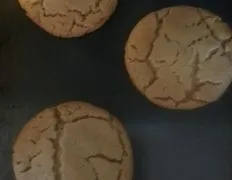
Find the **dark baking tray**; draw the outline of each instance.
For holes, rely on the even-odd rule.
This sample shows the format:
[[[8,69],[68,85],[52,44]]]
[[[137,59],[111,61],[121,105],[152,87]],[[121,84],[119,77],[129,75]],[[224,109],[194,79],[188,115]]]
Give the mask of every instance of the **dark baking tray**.
[[[124,45],[131,30],[138,20],[150,11],[167,6],[181,4],[188,4],[208,9],[222,16],[225,21],[232,24],[232,5],[231,0],[125,0],[119,0],[119,5],[116,12],[107,24],[96,32],[83,38],[63,39],[50,36],[31,22],[24,14],[16,0],[0,0],[0,169],[0,180],[10,180],[14,179],[11,163],[12,144],[20,130],[27,121],[39,111],[49,106],[69,100],[84,100],[107,109],[124,123],[131,139],[134,151],[135,164],[134,173],[134,180],[232,180],[232,91],[231,87],[224,96],[217,102],[203,108],[190,111],[177,111],[163,109],[149,103],[131,84],[124,66]]]

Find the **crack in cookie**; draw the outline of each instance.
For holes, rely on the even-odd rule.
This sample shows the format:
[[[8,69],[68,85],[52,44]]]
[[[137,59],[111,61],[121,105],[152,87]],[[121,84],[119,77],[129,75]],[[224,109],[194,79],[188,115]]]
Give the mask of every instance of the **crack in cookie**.
[[[83,115],[79,117],[72,120],[73,121],[67,122],[63,122],[63,124],[69,124],[76,123],[83,120],[89,119],[89,118],[98,120],[107,122],[108,123],[109,123],[109,119],[106,118],[101,116],[86,115]]]
[[[100,180],[99,175],[97,172],[97,171],[93,163],[90,163],[92,162],[88,159],[85,160],[91,165],[92,169],[93,172],[95,176],[95,180]]]
[[[28,158],[26,162],[28,163],[26,167],[25,165],[25,168],[20,171],[20,173],[25,173],[31,170],[32,166],[31,164],[34,159],[41,155],[42,151],[40,151],[36,153],[35,154]],[[22,163],[26,163],[25,162],[19,161],[15,163],[18,164],[18,165]]]
[[[122,160],[118,160],[118,159],[111,158],[103,154],[101,154],[97,153],[99,154],[89,156],[84,159],[88,161],[93,158],[98,158],[102,159],[111,163],[115,163],[120,164],[122,163]]]
[[[62,180],[61,175],[60,169],[62,164],[61,161],[60,157],[62,152],[62,149],[60,145],[60,138],[62,135],[63,130],[64,128],[64,124],[59,111],[57,108],[54,108],[54,116],[57,121],[55,127],[56,136],[55,140],[51,141],[53,142],[54,153],[54,157],[53,155],[54,161],[53,170],[55,175],[55,179],[58,180]]]
[[[122,169],[120,169],[118,173],[117,179],[115,180],[120,180],[122,176]]]
[[[214,56],[219,52],[220,48],[216,48],[212,50],[211,51],[207,57],[205,58],[205,62],[210,61],[213,57]]]
[[[194,45],[195,45],[200,42],[210,37],[209,35],[205,35],[203,36],[198,38],[194,40],[187,45],[187,48],[189,48],[193,46]]]

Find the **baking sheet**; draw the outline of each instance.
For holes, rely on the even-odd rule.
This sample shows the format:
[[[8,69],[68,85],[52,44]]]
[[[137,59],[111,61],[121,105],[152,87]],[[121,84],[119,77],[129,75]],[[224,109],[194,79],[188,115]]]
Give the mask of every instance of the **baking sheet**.
[[[0,180],[14,180],[11,162],[12,144],[23,125],[40,110],[59,103],[71,100],[83,100],[107,109],[124,123],[131,139],[134,150],[135,167],[134,172],[134,180],[232,180],[232,88],[228,89],[227,93],[217,102],[203,108],[191,111],[178,111],[162,109],[149,103],[132,85],[125,69],[123,57],[124,51],[124,45],[131,30],[138,20],[150,11],[172,5],[185,4],[197,6],[208,9],[222,16],[225,21],[232,24],[232,3],[228,0],[123,0],[119,0],[119,5],[116,12],[107,24],[98,31],[82,38],[62,39],[51,36],[32,23],[24,14],[16,0],[0,0],[0,169]]]

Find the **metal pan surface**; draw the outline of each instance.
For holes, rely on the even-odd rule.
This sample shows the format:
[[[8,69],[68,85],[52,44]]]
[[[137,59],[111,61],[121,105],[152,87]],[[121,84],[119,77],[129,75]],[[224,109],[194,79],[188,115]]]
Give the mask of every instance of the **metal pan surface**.
[[[134,87],[130,81],[124,66],[124,46],[130,32],[138,20],[151,11],[167,6],[183,4],[198,6],[209,10],[219,15],[228,23],[232,24],[232,4],[230,0],[119,0],[118,8],[112,18],[99,30],[83,38],[62,39],[51,36],[39,28],[27,18],[16,0],[0,0],[0,169],[0,180],[13,180],[14,176],[11,163],[12,145],[20,130],[30,118],[43,109],[59,103],[71,100],[83,100],[107,109],[124,123],[131,139],[133,147],[135,163],[134,174],[134,180],[232,180],[232,88],[228,89],[227,93],[217,102],[203,108],[190,111],[178,111],[162,109],[149,103]]]

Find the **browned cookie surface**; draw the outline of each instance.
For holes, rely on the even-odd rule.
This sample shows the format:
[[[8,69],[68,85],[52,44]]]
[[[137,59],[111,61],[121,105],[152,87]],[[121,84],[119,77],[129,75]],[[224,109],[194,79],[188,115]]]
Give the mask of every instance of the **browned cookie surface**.
[[[70,102],[51,108],[45,110],[40,113],[25,126],[18,137],[14,145],[13,164],[15,175],[17,180],[30,180],[34,179],[39,180],[99,180],[131,180],[133,167],[132,158],[132,153],[130,143],[126,133],[121,123],[107,112],[101,109],[89,104],[81,102]]]
[[[216,100],[223,94],[231,82],[232,76],[232,32],[228,25],[223,22],[219,17],[205,10],[197,8],[185,6],[177,6],[175,7],[165,8],[147,15],[138,23],[132,31],[127,42],[125,52],[125,63],[130,76],[135,86],[153,103],[163,107],[182,109],[188,109],[200,107]]]
[[[27,16],[31,18],[35,23],[48,32],[53,35],[67,38],[70,37],[78,37],[93,31],[101,27],[109,18],[114,11],[117,4],[117,0],[19,0],[20,5],[26,12]]]

